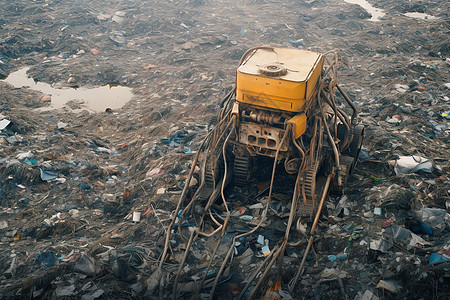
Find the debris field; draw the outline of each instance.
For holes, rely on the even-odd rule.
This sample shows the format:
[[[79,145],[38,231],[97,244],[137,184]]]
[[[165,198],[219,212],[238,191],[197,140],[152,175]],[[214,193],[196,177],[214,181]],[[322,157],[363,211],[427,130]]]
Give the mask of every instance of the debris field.
[[[123,1],[0,0],[0,233],[0,294],[2,299],[251,299],[445,299],[450,297],[450,196],[449,138],[450,82],[449,1],[369,0],[381,15],[377,15],[369,8],[342,0],[264,1],[197,0]],[[189,235],[199,225],[189,218],[177,224],[182,212],[176,209],[190,170],[201,143],[217,122],[221,100],[233,89],[239,60],[247,49],[262,45],[304,49],[324,53],[333,49],[339,56],[338,81],[359,109],[359,121],[365,125],[365,139],[356,170],[341,194],[327,196],[310,251],[305,255],[312,223],[299,222],[290,229],[299,241],[297,246],[281,247],[290,207],[283,178],[276,179],[267,217],[255,233],[233,242],[234,237],[253,229],[267,200],[267,175],[252,188],[229,187],[226,192],[231,218],[218,245],[216,236],[195,238],[186,257]],[[106,85],[111,92],[97,107],[76,93],[89,92]],[[119,94],[119,87],[127,90],[122,104],[113,105],[113,97]],[[63,104],[55,102],[61,90],[74,92]],[[223,211],[220,200],[213,206],[219,218]],[[12,82],[15,74],[22,74],[24,84]],[[304,257],[304,270],[292,284]],[[266,264],[283,250],[283,259]],[[205,224],[204,231],[214,232],[214,224]],[[197,184],[192,180],[186,183],[190,189]],[[168,235],[169,251],[164,252]],[[179,232],[186,240],[176,238]],[[232,257],[226,257],[231,246]]]

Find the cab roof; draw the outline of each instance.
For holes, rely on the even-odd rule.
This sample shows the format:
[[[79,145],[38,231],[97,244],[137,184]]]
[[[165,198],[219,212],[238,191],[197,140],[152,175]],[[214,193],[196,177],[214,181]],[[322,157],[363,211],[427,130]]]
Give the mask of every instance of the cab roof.
[[[316,67],[321,66],[319,63],[322,58],[322,54],[315,52],[297,49],[287,48],[280,48],[274,47],[272,48],[261,48],[254,51],[241,65],[238,69],[238,72],[260,76],[264,76],[260,71],[262,67],[273,64],[281,65],[288,70],[284,75],[276,77],[283,80],[297,82],[303,82],[307,81]]]

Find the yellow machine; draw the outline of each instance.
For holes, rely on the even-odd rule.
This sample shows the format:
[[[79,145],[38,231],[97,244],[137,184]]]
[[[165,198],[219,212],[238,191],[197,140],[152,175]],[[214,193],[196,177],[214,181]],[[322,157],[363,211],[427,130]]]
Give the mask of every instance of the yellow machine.
[[[222,110],[219,117],[219,123],[207,139],[205,151],[200,159],[200,184],[194,198],[200,201],[199,207],[207,207],[205,201],[219,198],[220,189],[232,182],[237,186],[247,186],[255,181],[254,176],[266,161],[260,161],[260,156],[273,158],[275,164],[283,163],[287,174],[298,174],[295,184],[296,214],[305,218],[312,218],[318,206],[316,199],[324,192],[324,179],[327,174],[333,173],[333,187],[340,191],[354,168],[361,148],[364,128],[356,125],[357,112],[353,103],[337,83],[337,55],[333,53],[320,53],[296,49],[263,46],[250,49],[242,57],[236,72],[236,87],[221,102]],[[351,119],[342,107],[346,103],[352,110]],[[339,90],[341,105],[336,104],[336,89]]]
[[[318,199],[327,194],[330,188],[340,191],[356,165],[363,139],[364,127],[356,124],[357,112],[353,102],[339,86],[337,80],[338,56],[333,52],[323,54],[304,50],[263,46],[250,49],[241,58],[236,74],[236,87],[221,102],[222,109],[219,116],[219,122],[206,138],[199,152],[196,163],[200,170],[198,177],[199,184],[192,196],[193,206],[198,213],[204,212],[220,197],[224,198],[224,188],[232,184],[238,187],[250,187],[271,161],[266,158],[273,160],[273,169],[270,181],[270,192],[279,166],[284,164],[285,179],[296,174],[296,179],[292,183],[292,207],[296,216],[305,219],[312,219],[318,207]],[[326,178],[332,178],[332,185],[326,185]],[[344,107],[351,109],[351,118]]]
[[[314,233],[326,198],[330,189],[341,191],[356,164],[362,144],[364,127],[357,124],[357,111],[353,103],[337,83],[338,56],[333,52],[324,54],[302,50],[263,46],[250,49],[243,56],[236,71],[236,86],[220,102],[221,109],[217,123],[204,139],[193,162],[171,224],[167,232],[162,262],[169,250],[169,240],[178,239],[187,245],[174,283],[173,294],[176,299],[178,279],[183,276],[184,264],[197,237],[202,236],[217,240],[215,249],[217,250],[226,231],[236,205],[251,205],[257,201],[265,207],[255,215],[247,215],[249,232],[235,232],[232,242],[224,243],[230,247],[217,273],[210,292],[210,299],[216,298],[215,289],[220,281],[227,265],[232,263],[232,254],[236,252],[237,242],[249,237],[263,227],[268,214],[274,189],[283,196],[281,201],[291,201],[282,206],[290,208],[288,213],[276,216],[285,219],[280,222],[285,229],[285,233],[277,243],[280,247],[269,261],[268,270],[274,264],[278,256],[283,257],[285,247],[295,247],[301,244],[302,238],[298,243],[299,223],[312,221],[307,247],[294,281],[294,288],[302,271],[305,260],[314,239]],[[249,297],[253,298],[269,272],[264,272]],[[214,252],[202,257],[211,257],[208,268],[216,264]],[[193,227],[188,236],[180,229],[182,225]],[[198,287],[205,287],[207,270]],[[283,264],[283,259],[279,259],[280,269]],[[242,290],[241,298],[249,285]],[[296,231],[297,235],[289,235]]]
[[[293,125],[294,133],[294,138],[298,138],[305,132],[307,120],[306,116],[307,104],[311,102],[313,96],[317,89],[323,63],[323,54],[295,49],[277,48],[259,48],[246,58],[241,64],[237,71],[236,98],[233,109],[233,113],[239,111],[242,122],[239,127],[239,143],[246,144],[272,150],[276,150],[280,143],[285,132],[284,128],[286,122]],[[281,151],[285,151],[289,148],[287,143],[281,145]]]

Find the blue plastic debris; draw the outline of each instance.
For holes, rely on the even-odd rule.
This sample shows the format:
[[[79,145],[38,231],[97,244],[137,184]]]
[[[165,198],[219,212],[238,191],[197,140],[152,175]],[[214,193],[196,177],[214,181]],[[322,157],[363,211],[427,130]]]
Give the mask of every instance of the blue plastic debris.
[[[264,236],[262,235],[258,235],[257,242],[258,243],[261,245],[264,245]]]
[[[29,201],[27,198],[21,198],[17,201],[20,203],[26,205],[30,202]]]
[[[49,252],[42,252],[40,255],[40,264],[41,268],[42,266],[46,268],[52,267],[54,265],[57,258],[56,257],[54,253],[47,251]]]
[[[117,152],[116,150],[112,150],[105,147],[97,147],[95,151],[98,153],[105,153],[112,154],[116,154]]]
[[[167,144],[172,148],[177,147],[181,144],[183,144],[186,140],[186,135],[181,133],[176,133],[175,136],[167,138],[160,139],[161,142]]]
[[[57,178],[57,175],[54,173],[50,171],[44,170],[41,167],[40,169],[40,173],[41,179],[45,181],[49,181],[53,180]]]
[[[38,163],[36,159],[30,158],[32,159],[26,158],[25,158],[23,162],[24,163],[28,165],[36,165]]]
[[[346,253],[342,254],[337,255],[337,258],[340,260],[345,260],[347,258],[348,254]]]
[[[422,222],[418,222],[420,223],[414,224],[411,226],[411,230],[415,233],[421,234],[432,235],[433,233],[432,229],[431,227],[427,225]]]
[[[443,255],[438,253],[432,253],[430,256],[429,260],[429,264],[432,265],[448,261],[450,261],[450,259]]]
[[[368,153],[363,150],[361,150],[359,154],[358,159],[359,162],[363,162],[369,159],[370,158],[368,154]]]
[[[289,39],[288,38],[288,42],[294,47],[297,48],[301,46],[302,46],[306,45],[304,44],[304,40],[302,39],[300,39],[293,41]]]
[[[92,187],[87,183],[83,182],[82,184],[81,182],[80,188],[83,190],[87,191],[91,190]]]

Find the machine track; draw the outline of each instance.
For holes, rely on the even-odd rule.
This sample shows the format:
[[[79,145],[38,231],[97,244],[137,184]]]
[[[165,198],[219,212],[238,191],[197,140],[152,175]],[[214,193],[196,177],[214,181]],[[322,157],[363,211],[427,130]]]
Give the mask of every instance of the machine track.
[[[208,200],[214,189],[215,183],[214,176],[212,171],[211,168],[206,168],[205,173],[205,181],[201,191],[199,193],[198,198],[200,201],[204,201]]]
[[[317,170],[313,165],[305,171],[303,180],[304,184],[301,186],[298,199],[297,211],[297,215],[303,219],[310,220],[314,214],[315,208],[315,202],[316,180]],[[302,195],[304,191],[304,196]]]
[[[340,162],[341,172],[335,176],[340,177],[341,185],[338,184],[338,180],[335,180],[335,184],[334,189],[338,194],[342,193],[344,187],[346,182],[348,181],[351,176],[355,163],[355,159],[353,157],[349,156],[340,156]]]
[[[234,185],[242,187],[247,185],[249,181],[250,165],[250,156],[236,156],[234,162]]]

